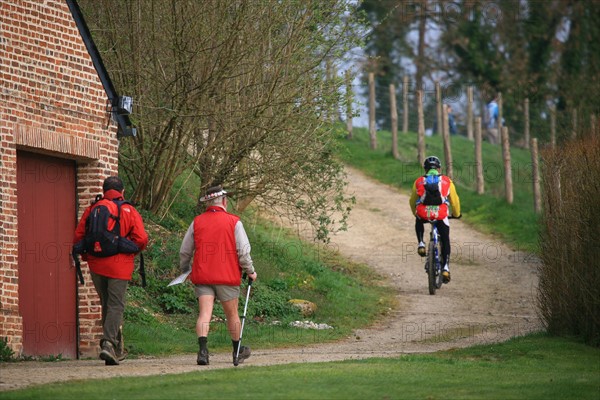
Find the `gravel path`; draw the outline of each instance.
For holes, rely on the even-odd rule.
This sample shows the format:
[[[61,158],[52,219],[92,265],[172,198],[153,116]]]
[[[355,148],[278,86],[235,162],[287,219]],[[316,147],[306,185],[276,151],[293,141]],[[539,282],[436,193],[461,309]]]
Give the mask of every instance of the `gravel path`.
[[[358,171],[347,168],[349,185],[347,190],[356,197],[357,203],[351,214],[348,230],[332,236],[332,245],[348,258],[365,263],[389,279],[390,286],[396,291],[399,307],[377,326],[358,330],[345,340],[334,344],[311,345],[300,348],[267,350],[253,349],[253,356],[240,366],[259,366],[290,363],[330,361],[374,357],[391,357],[409,353],[420,353],[501,341],[541,329],[541,324],[535,310],[536,277],[534,260],[526,254],[516,252],[494,239],[475,231],[459,220],[451,220],[451,235],[453,250],[452,281],[433,296],[428,294],[426,275],[423,269],[423,260],[417,255],[414,234],[414,219],[408,205],[408,197],[394,188],[373,181]],[[99,360],[6,363],[0,364],[0,390],[7,390],[45,383],[77,379],[170,374],[232,367],[229,352],[211,355],[211,365],[206,367],[195,366],[195,354],[162,358],[127,359],[119,367],[107,367]],[[468,204],[463,204],[464,215],[468,215]]]

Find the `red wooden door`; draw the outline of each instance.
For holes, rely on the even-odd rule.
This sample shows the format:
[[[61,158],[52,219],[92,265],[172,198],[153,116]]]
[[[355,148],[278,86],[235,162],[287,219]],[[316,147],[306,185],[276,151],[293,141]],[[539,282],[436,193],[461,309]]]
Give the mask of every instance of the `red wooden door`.
[[[77,342],[76,293],[77,287],[75,272],[70,260],[70,250],[76,222],[75,199],[75,165],[73,161],[18,151],[17,156],[17,187],[19,258],[19,308],[23,321],[23,351],[26,356],[59,355],[66,358],[77,358]]]

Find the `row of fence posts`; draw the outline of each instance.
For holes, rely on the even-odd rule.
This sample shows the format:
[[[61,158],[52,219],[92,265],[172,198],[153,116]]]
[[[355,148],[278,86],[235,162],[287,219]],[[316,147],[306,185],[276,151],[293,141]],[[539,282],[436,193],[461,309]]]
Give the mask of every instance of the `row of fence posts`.
[[[483,195],[485,191],[482,153],[482,117],[474,117],[473,106],[473,87],[467,87],[467,139],[474,141],[474,152],[476,168],[476,192]],[[531,158],[534,209],[537,214],[541,211],[541,190],[539,169],[538,138],[530,138],[529,99],[525,98],[524,103],[524,147],[530,150]],[[500,142],[502,153],[505,183],[505,199],[510,204],[514,202],[511,160],[509,130],[503,125],[502,92],[497,96],[498,110],[498,131],[501,138]],[[452,179],[454,174],[449,129],[448,110],[443,104],[440,83],[436,81],[435,87],[437,127],[441,126],[440,132],[442,136],[446,169],[446,174]],[[417,90],[416,97],[418,123],[417,134],[417,153],[418,161],[421,166],[425,158],[425,126],[423,106],[424,90]],[[369,73],[368,77],[369,93],[369,125],[370,147],[375,150],[377,146],[375,82],[374,73]],[[394,84],[389,85],[391,121],[392,145],[392,153],[394,158],[399,159],[398,144],[398,117],[396,103],[396,89]],[[351,76],[349,71],[346,72],[347,128],[348,138],[352,138],[352,104],[353,96],[351,86]],[[404,75],[402,92],[403,104],[403,116],[402,133],[408,133],[409,102],[408,97],[409,77]],[[551,147],[556,147],[556,108],[550,107],[550,143]],[[575,139],[577,132],[577,110],[572,112],[572,127],[571,136]],[[595,115],[591,115],[591,122],[592,132],[596,132],[597,128]]]

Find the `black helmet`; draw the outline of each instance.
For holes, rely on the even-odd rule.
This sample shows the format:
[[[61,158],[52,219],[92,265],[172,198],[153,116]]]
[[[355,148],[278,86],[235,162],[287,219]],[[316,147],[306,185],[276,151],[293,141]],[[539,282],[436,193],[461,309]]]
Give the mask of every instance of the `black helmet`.
[[[425,170],[425,171],[429,171],[431,169],[436,169],[441,168],[441,163],[438,157],[432,156],[425,158],[425,160],[423,166]]]

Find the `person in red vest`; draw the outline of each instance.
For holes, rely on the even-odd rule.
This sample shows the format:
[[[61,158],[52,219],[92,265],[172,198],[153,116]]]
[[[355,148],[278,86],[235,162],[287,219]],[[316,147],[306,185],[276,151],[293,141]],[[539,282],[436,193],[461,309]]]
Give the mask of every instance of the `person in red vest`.
[[[90,254],[84,254],[83,259],[87,261],[93,283],[101,301],[102,313],[103,336],[100,342],[101,351],[99,357],[104,360],[106,365],[118,365],[126,356],[122,334],[122,326],[126,292],[129,280],[131,280],[134,269],[134,258],[137,253],[129,252],[105,257],[97,257]],[[148,243],[148,236],[145,230],[142,218],[136,209],[130,204],[126,202],[122,203],[119,214],[117,203],[124,201],[124,186],[122,180],[117,176],[110,176],[103,181],[103,197],[85,210],[79,222],[75,232],[74,243],[80,242],[86,235],[86,222],[92,211],[101,205],[108,207],[111,214],[115,216],[120,215],[120,236],[133,242],[139,251],[144,250]]]
[[[454,218],[461,218],[460,200],[453,182],[448,176],[441,174],[441,163],[438,157],[432,156],[426,158],[423,165],[425,174],[415,180],[409,202],[412,211],[416,218],[415,228],[418,244],[418,254],[423,257],[427,255],[424,240],[424,221],[436,221],[441,244],[441,260],[443,267],[442,275],[444,283],[449,283],[451,278],[449,269],[451,248],[450,241],[449,210]]]
[[[227,327],[232,340],[234,365],[250,357],[250,347],[240,345],[240,320],[238,310],[242,268],[250,280],[256,280],[257,277],[250,254],[251,247],[242,223],[239,217],[227,212],[227,193],[220,185],[208,189],[200,201],[206,203],[206,211],[195,217],[184,237],[180,250],[180,267],[183,273],[191,270],[190,279],[195,286],[195,292],[199,305],[199,314],[196,325],[199,348],[197,359],[197,365],[209,365],[209,355],[207,341],[215,298],[220,301],[226,316]],[[239,349],[239,358],[235,359]]]

